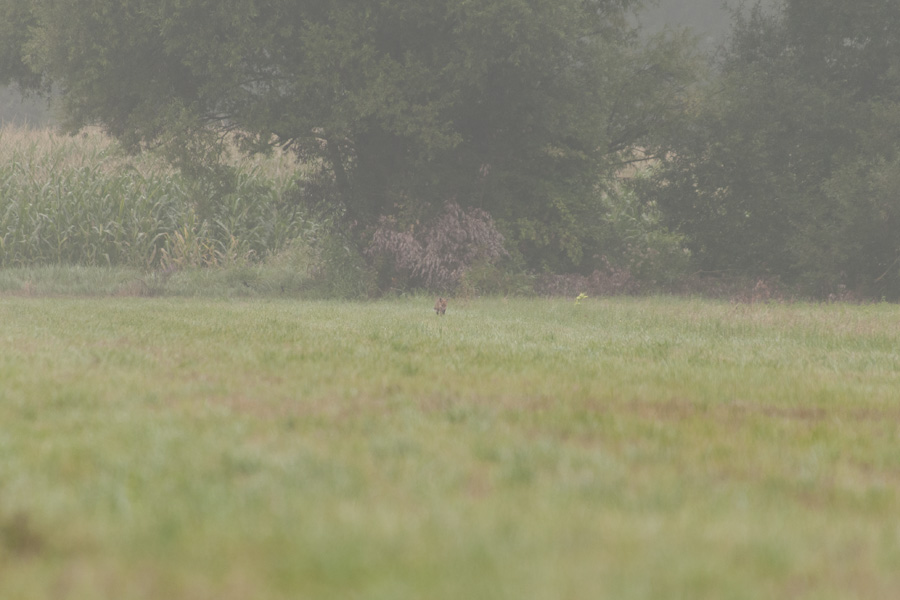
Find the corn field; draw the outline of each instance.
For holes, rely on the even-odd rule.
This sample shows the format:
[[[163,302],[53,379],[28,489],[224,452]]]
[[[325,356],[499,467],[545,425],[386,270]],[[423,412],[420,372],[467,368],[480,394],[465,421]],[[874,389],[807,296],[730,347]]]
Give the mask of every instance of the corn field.
[[[236,182],[224,196],[216,196],[210,187],[188,180],[153,156],[124,157],[114,142],[95,130],[71,137],[50,131],[4,126],[0,128],[0,268],[58,264],[152,268],[229,265],[242,261],[255,261],[277,252],[302,234],[305,224],[297,203],[297,182],[303,175],[302,167],[285,155],[237,161]]]

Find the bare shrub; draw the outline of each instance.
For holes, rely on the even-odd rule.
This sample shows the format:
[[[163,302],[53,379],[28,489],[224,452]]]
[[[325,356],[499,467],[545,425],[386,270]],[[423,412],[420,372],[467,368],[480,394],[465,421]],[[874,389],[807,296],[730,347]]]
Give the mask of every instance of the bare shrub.
[[[627,268],[614,267],[603,257],[604,268],[595,270],[590,276],[575,274],[555,274],[549,273],[540,276],[535,283],[535,290],[539,295],[550,296],[576,296],[583,293],[593,296],[634,294],[640,292],[640,285]]]
[[[685,296],[695,296],[712,299],[724,300],[736,303],[745,303],[749,304],[790,301],[796,299],[795,291],[783,284],[778,277],[768,276],[751,277],[721,273],[695,273],[680,280],[667,288],[668,292]]]
[[[432,223],[402,231],[398,230],[398,222],[392,217],[381,217],[366,253],[370,256],[385,256],[391,259],[396,270],[429,288],[445,290],[455,288],[468,269],[477,264],[490,264],[507,254],[503,246],[504,238],[497,229],[490,214],[478,208],[463,209],[458,203],[452,201],[447,203],[443,212]]]

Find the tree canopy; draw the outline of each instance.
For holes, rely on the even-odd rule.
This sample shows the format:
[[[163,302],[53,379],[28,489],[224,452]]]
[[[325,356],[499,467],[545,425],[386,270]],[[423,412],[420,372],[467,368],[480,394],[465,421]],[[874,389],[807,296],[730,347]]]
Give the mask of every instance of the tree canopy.
[[[685,234],[702,269],[778,277],[786,282],[803,284],[812,294],[829,295],[849,288],[865,294],[896,298],[900,292],[900,238],[897,234],[900,190],[900,6],[895,0],[786,0],[778,10],[768,12],[759,5],[749,12],[738,14],[729,41],[720,54],[717,73],[708,86],[699,93],[684,127],[674,133],[671,150],[658,173],[655,197],[666,212],[670,224]]]
[[[356,228],[371,228],[380,216],[391,215],[401,227],[411,227],[450,202],[490,212],[528,265],[590,270],[596,262],[603,208],[597,201],[604,182],[640,146],[649,147],[651,134],[672,116],[691,73],[686,41],[670,36],[641,41],[628,15],[639,6],[635,0],[303,0],[95,0],[70,4],[49,0],[1,0],[7,23],[27,23],[3,48],[1,77],[32,86],[51,84],[58,89],[65,125],[72,130],[98,123],[132,148],[164,144],[183,163],[215,155],[216,141],[227,132],[250,152],[278,144],[325,168],[334,184],[333,201]]]

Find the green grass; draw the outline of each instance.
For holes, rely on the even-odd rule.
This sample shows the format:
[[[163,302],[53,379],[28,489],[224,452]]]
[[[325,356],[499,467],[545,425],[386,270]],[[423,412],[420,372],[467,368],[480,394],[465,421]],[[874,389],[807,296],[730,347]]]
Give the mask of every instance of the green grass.
[[[433,315],[430,298],[360,303],[257,299],[20,297],[0,296],[0,597],[89,599],[374,598],[397,599],[894,598],[900,595],[900,310],[892,305],[740,305],[676,299],[499,300],[452,301],[444,319]]]

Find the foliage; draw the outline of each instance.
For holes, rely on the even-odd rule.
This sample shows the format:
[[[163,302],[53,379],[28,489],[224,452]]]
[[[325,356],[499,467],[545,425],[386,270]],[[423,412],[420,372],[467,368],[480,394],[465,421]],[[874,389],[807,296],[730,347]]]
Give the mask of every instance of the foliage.
[[[219,134],[230,131],[248,151],[279,145],[327,171],[336,191],[331,195],[360,249],[367,245],[379,219],[417,212],[428,215],[453,200],[491,213],[530,268],[578,269],[589,272],[596,264],[594,253],[585,250],[602,235],[603,213],[594,191],[679,108],[684,83],[692,77],[687,39],[665,35],[641,42],[629,18],[638,0],[379,0],[375,2],[252,0],[153,2],[146,0],[98,0],[76,5],[37,0],[20,20],[33,20],[28,39],[13,42],[34,70],[60,90],[60,106],[70,129],[98,123],[130,148],[163,144],[180,167],[193,162],[215,163]]]
[[[510,257],[494,263],[482,262],[476,263],[467,269],[461,277],[455,293],[456,297],[467,299],[480,296],[531,296],[535,294],[534,285],[536,278],[534,273],[523,270]]]
[[[387,257],[395,270],[430,289],[453,290],[474,265],[491,265],[506,254],[503,245],[504,239],[495,226],[489,214],[479,209],[464,209],[454,202],[449,202],[433,222],[411,227],[405,231],[397,230],[397,221],[387,217],[382,217],[366,252],[370,255]]]
[[[629,270],[611,265],[607,262],[602,269],[597,269],[589,275],[544,273],[537,278],[534,285],[535,292],[540,295],[550,297],[578,297],[588,292],[595,296],[609,296],[635,294],[641,291],[642,284],[634,278]]]
[[[698,93],[690,118],[673,136],[673,142],[658,175],[654,197],[665,213],[670,226],[687,235],[691,251],[703,270],[778,277],[788,284],[801,284],[810,292],[824,297],[845,286],[873,296],[900,297],[900,239],[896,237],[897,191],[896,170],[900,136],[897,117],[900,93],[900,5],[892,0],[836,1],[787,0],[779,12],[767,13],[757,5],[750,13],[738,13],[730,41],[719,56],[719,71],[712,83]]]
[[[235,171],[234,187],[227,195],[210,197],[215,191],[181,175],[148,156],[140,160],[123,158],[112,141],[93,130],[76,138],[6,126],[0,130],[0,267],[60,264],[176,268],[222,265],[259,260],[279,251],[304,232],[308,225],[296,201],[294,179],[299,167],[274,157],[266,163],[248,164]]]
[[[637,191],[647,184],[649,175],[654,170],[648,169],[636,174],[605,193],[599,201],[606,214],[602,237],[603,243],[594,250],[601,256],[601,267],[608,272],[613,267],[628,272],[631,277],[648,287],[660,286],[665,288],[686,276],[689,268],[690,253],[686,247],[685,235],[670,230],[665,226],[663,214],[655,201],[644,202]]]
[[[4,0],[0,5],[0,86],[5,86],[13,81],[18,82],[26,89],[40,89],[44,84],[42,76],[28,65],[28,53],[27,46],[32,27],[36,26],[36,20],[30,0]]]
[[[6,126],[0,130],[0,261],[3,268],[70,265],[126,267],[121,293],[141,295],[206,295],[202,287],[231,295],[302,294],[306,297],[356,298],[429,285],[451,289],[465,298],[485,294],[533,295],[536,282],[542,293],[567,293],[568,288],[529,273],[519,258],[507,255],[499,228],[486,212],[450,203],[428,221],[409,221],[403,230],[399,219],[384,218],[366,257],[360,255],[333,204],[321,201],[323,189],[320,174],[295,163],[289,155],[274,154],[255,161],[236,157],[230,191],[181,174],[153,156],[124,156],[114,142],[93,129],[73,138],[51,132]],[[610,258],[601,260],[600,272],[628,273],[628,288],[594,278],[594,288],[611,294],[671,280],[683,272],[684,253],[677,237],[660,232],[654,207],[639,207],[636,197],[624,188],[597,201],[608,215],[603,235]],[[85,283],[100,290],[119,289],[121,276],[111,275],[112,283]],[[229,267],[225,273],[193,273],[197,267]],[[136,278],[129,269],[157,272]],[[20,277],[32,279],[26,269]]]

